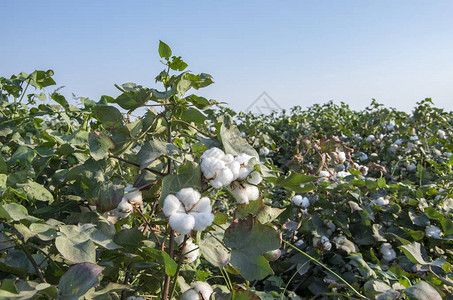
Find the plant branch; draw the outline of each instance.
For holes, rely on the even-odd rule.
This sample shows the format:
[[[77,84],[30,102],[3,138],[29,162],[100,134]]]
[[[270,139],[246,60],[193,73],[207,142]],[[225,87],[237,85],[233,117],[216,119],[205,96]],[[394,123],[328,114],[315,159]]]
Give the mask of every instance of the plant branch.
[[[42,284],[43,283],[47,283],[39,267],[34,259],[28,250],[25,246],[25,241],[23,244],[22,241],[18,241],[18,243],[17,243],[24,252],[29,260],[33,266]]]
[[[167,300],[168,298],[170,283],[170,279],[171,279],[169,275],[166,275],[165,278],[162,297],[163,300]],[[168,253],[171,258],[173,258],[174,247],[174,243],[175,233],[173,229],[171,229],[170,234],[169,248]]]
[[[178,261],[177,269],[175,274],[173,280],[172,286],[170,290],[170,299],[172,299],[176,287],[177,279],[179,275],[180,270],[183,262],[185,253],[184,252],[187,240],[188,240],[189,236],[190,235],[185,235],[184,238],[182,245],[181,250],[179,254]]]
[[[137,167],[141,167],[140,164],[135,163],[131,161],[121,158],[115,155],[109,155],[110,158],[114,158],[121,161],[126,163]],[[165,176],[169,174],[164,173],[148,168],[143,168],[143,169],[148,171],[152,173],[161,176]]]

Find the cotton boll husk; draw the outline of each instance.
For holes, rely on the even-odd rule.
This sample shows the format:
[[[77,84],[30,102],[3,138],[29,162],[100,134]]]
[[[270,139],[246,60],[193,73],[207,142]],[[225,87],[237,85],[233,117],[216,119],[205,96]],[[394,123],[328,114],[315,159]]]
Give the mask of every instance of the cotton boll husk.
[[[248,196],[248,200],[251,201],[257,200],[259,197],[259,189],[255,186],[247,185],[246,187],[246,191]]]
[[[200,193],[192,188],[182,188],[176,195],[176,196],[181,202],[184,206],[186,210],[190,209],[199,201],[201,196]]]
[[[181,294],[181,295],[179,299],[182,300],[200,300],[200,295],[199,297],[198,291],[197,293],[194,289],[190,289]]]
[[[200,231],[202,231],[206,229],[206,227],[210,226],[212,223],[214,219],[214,215],[211,213],[204,213],[190,212],[189,215],[193,216],[193,217],[195,221],[193,228],[193,230]]]
[[[198,281],[196,282],[191,283],[191,287],[198,293],[201,293],[203,298],[204,299],[209,300],[212,293],[213,293],[213,289],[212,288],[209,284],[205,282]]]
[[[176,196],[169,194],[164,200],[163,211],[166,217],[168,217],[174,213],[178,211],[178,210],[181,206],[181,202],[179,200]]]
[[[193,228],[194,228],[195,223],[195,219],[191,214],[179,213],[175,213],[170,216],[169,221],[170,227],[178,233],[184,235],[190,233]]]
[[[253,173],[252,171],[250,178],[249,177],[248,182],[252,184],[257,185],[260,183],[261,183],[262,179],[261,174],[259,172],[255,171]]]

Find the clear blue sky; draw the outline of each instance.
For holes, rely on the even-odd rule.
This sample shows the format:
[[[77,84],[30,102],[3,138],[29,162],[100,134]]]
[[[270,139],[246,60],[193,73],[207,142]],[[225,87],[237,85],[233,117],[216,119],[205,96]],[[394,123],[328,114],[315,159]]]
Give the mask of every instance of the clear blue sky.
[[[0,31],[2,42],[0,49],[0,76],[10,76],[21,71],[30,72],[36,69],[54,69],[56,84],[67,86],[62,90],[65,95],[75,94],[97,100],[102,94],[119,95],[113,83],[134,82],[154,88],[154,78],[162,69],[157,52],[158,43],[160,39],[171,45],[174,55],[181,55],[193,72],[206,72],[214,77],[215,83],[197,94],[229,103],[235,110],[244,110],[265,90],[283,109],[297,105],[306,106],[331,100],[345,102],[355,109],[363,109],[373,98],[389,106],[408,111],[421,99],[431,96],[438,107],[453,111],[453,0],[408,1],[404,0],[354,1],[345,0],[279,1],[92,1],[55,1],[2,1],[1,8]]]

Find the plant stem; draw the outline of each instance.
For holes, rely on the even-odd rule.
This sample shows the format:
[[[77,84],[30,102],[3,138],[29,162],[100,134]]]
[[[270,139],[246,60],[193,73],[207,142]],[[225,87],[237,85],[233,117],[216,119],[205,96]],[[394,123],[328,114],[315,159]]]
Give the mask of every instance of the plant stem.
[[[283,241],[283,242],[292,248],[304,255],[308,258],[312,260],[325,269],[342,281],[345,284],[358,296],[361,298],[366,299],[368,299],[366,297],[361,294],[352,286],[345,280],[339,275],[322,263],[308,254],[298,248],[290,243],[284,240]]]
[[[135,163],[125,159],[119,157],[114,155],[109,155],[110,158],[114,158],[121,161],[137,167],[140,167],[140,164]],[[148,171],[152,173],[161,176],[165,176],[169,174],[164,173],[148,168],[143,168],[143,169]]]
[[[187,253],[184,253],[186,243],[189,237],[189,235],[185,235],[184,238],[183,242],[181,245],[181,250],[179,254],[178,261],[177,269],[175,274],[173,280],[172,286],[170,290],[170,299],[172,299],[176,287],[177,279],[179,275],[180,270],[184,259],[184,255]]]
[[[34,259],[28,250],[25,246],[25,241],[23,244],[22,241],[18,241],[17,243],[24,252],[29,260],[33,266],[42,284],[43,283],[47,283],[39,267]]]
[[[162,297],[163,300],[167,300],[168,299],[170,280],[170,276],[166,274],[165,278],[163,290]],[[173,258],[174,246],[174,240],[175,236],[174,231],[175,230],[171,229],[170,234],[169,248],[168,253],[171,258]]]

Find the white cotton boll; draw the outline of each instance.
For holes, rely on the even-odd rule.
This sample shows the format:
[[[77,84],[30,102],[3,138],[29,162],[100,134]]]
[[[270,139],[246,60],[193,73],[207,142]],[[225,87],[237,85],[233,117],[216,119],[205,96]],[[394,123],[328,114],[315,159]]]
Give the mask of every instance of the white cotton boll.
[[[412,163],[406,167],[407,171],[411,172],[416,170],[417,166],[413,163]]]
[[[322,238],[314,238],[313,241],[313,246],[315,247],[322,246],[322,247],[324,250],[329,251],[330,250],[332,246],[328,237],[324,236],[320,237]]]
[[[200,295],[199,297],[198,291],[197,293],[194,289],[190,289],[181,294],[180,299],[181,300],[200,300]]]
[[[360,157],[360,160],[363,161],[367,160],[368,158],[367,154],[363,153]]]
[[[308,208],[310,204],[309,199],[307,197],[303,197],[300,195],[295,195],[291,200],[291,202],[295,205],[299,207],[306,208]]]
[[[373,201],[375,205],[380,206],[380,207],[385,206],[389,204],[389,200],[384,198],[385,197],[381,197],[377,198],[377,199]]]
[[[204,159],[203,159],[200,166],[203,173],[204,177],[208,179],[215,178],[217,174],[218,171],[224,168],[225,168],[225,162],[220,159],[212,157],[208,157]]]
[[[299,248],[300,247],[303,245],[304,245],[304,241],[300,239],[300,240],[297,241],[294,245]]]
[[[351,175],[351,173],[343,171],[339,172],[335,175],[335,178],[344,178]]]
[[[389,262],[395,259],[396,257],[396,253],[393,249],[390,243],[383,243],[381,246],[380,251],[385,261]]]
[[[373,135],[369,135],[366,139],[367,142],[371,142],[375,140],[375,136]]]
[[[174,213],[170,216],[169,221],[170,227],[178,233],[184,235],[190,233],[191,231],[194,227],[195,223],[195,219],[192,215],[183,213]]]
[[[266,147],[262,147],[260,150],[259,154],[263,156],[267,156],[269,153],[270,152],[268,148]]]
[[[403,140],[401,139],[397,139],[394,144],[398,145],[398,146],[402,144],[403,142]]]
[[[343,163],[346,159],[346,155],[345,152],[339,152],[338,155],[338,160],[341,162],[339,163]]]
[[[453,155],[452,154],[451,152],[446,152],[442,154],[444,155],[442,156],[449,158]]]
[[[360,166],[359,171],[363,174],[361,175],[366,176],[368,174],[369,168],[366,166]]]
[[[251,177],[248,180],[248,182],[252,184],[257,185],[260,183],[261,183],[262,179],[261,174],[259,172],[255,171],[251,173]]]
[[[437,135],[440,139],[444,139],[446,135],[445,131],[444,131],[440,129],[437,131]]]
[[[390,131],[394,129],[396,125],[394,122],[389,122],[389,124],[387,126],[387,130],[389,130]]]
[[[243,180],[247,178],[251,171],[252,170],[246,167],[240,167],[238,177],[238,179],[242,179]]]
[[[249,202],[248,198],[248,194],[245,189],[240,187],[241,186],[235,186],[231,191],[237,202],[241,204],[245,203],[248,204]]]
[[[191,211],[199,213],[210,213],[212,209],[211,210],[211,206],[210,199],[206,197],[202,197],[192,208]]]
[[[131,296],[126,299],[128,300],[146,300],[142,297],[137,297]]]
[[[231,171],[233,175],[233,180],[235,180],[239,177],[240,169],[241,167],[239,162],[235,161],[232,161],[228,166]]]
[[[181,203],[177,197],[173,195],[169,194],[164,200],[163,211],[166,217],[168,217],[179,210],[181,207]]]
[[[418,141],[418,136],[414,135],[415,136],[411,136],[410,139],[412,141]]]
[[[249,160],[253,157],[244,153],[240,153],[239,155],[235,157],[235,160],[239,162],[240,164],[246,166],[249,161]]]
[[[128,214],[132,212],[133,211],[133,207],[127,200],[123,198],[123,199],[119,204],[117,207],[117,210],[122,213],[126,213]]]
[[[209,213],[204,213],[190,212],[189,214],[194,217],[195,222],[193,228],[193,230],[200,231],[202,231],[206,229],[206,227],[210,226],[212,223],[214,219],[214,215],[212,213],[208,212]]]
[[[222,150],[216,147],[213,147],[213,148],[206,150],[201,157],[201,159],[205,159],[206,158],[211,157],[219,159],[222,159],[225,154]]]
[[[319,177],[323,177],[327,178],[330,177],[330,173],[327,171],[320,171],[319,173]]]
[[[215,179],[214,179],[209,182],[214,188],[218,189],[224,186],[226,186],[230,184],[233,181],[234,177],[232,171],[228,168],[223,168],[217,172]]]
[[[124,190],[124,198],[126,198],[131,203],[136,205],[140,205],[143,204],[142,194],[141,193],[139,189],[135,189],[132,185],[127,185],[125,189]]]
[[[198,281],[191,283],[191,285],[192,289],[196,291],[197,293],[202,295],[203,300],[209,300],[214,291],[213,290],[211,286],[208,283],[204,282]]]
[[[427,237],[431,237],[440,239],[442,237],[440,236],[442,232],[440,228],[436,226],[433,225],[426,228],[425,233]]]
[[[397,151],[398,147],[398,145],[396,144],[391,144],[389,148],[389,151],[395,153]]]
[[[242,131],[241,134],[242,137],[245,137],[246,136],[245,132]]]
[[[255,186],[250,185],[246,185],[246,191],[248,198],[249,201],[254,201],[258,199],[259,197],[259,189]]]
[[[225,163],[226,165],[231,164],[234,160],[234,156],[230,154],[225,154],[222,159]]]
[[[192,238],[187,239],[185,246],[180,252],[184,253],[184,258],[183,262],[186,263],[191,263],[195,261],[200,255],[200,253],[198,245],[194,244]],[[184,235],[180,235],[176,237],[175,236],[175,241],[179,247],[183,242],[184,240]]]
[[[200,193],[192,188],[182,188],[176,195],[176,196],[181,202],[186,210],[190,209],[199,201],[201,196]]]

